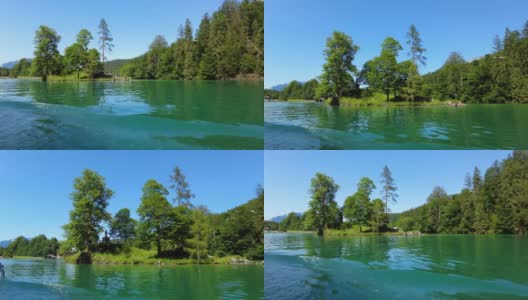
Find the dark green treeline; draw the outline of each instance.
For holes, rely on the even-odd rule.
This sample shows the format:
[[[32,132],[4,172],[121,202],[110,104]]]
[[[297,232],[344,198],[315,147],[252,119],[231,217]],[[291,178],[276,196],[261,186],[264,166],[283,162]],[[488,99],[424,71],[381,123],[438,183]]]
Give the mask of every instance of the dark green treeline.
[[[149,48],[148,52],[122,67],[120,71],[122,75],[138,79],[227,79],[241,77],[262,77],[264,73],[264,1],[246,0],[241,2],[226,0],[219,9],[210,16],[207,14],[203,17],[195,35],[190,21],[187,19],[184,26],[180,26],[177,40],[169,45],[164,36],[156,36]]]
[[[343,207],[339,208],[334,198],[335,193],[328,193],[338,187],[331,178],[323,174],[317,174],[312,181],[312,198],[309,211],[303,214],[291,213],[278,224],[267,220],[265,225],[267,230],[306,230],[313,231],[322,229],[347,229],[354,225],[367,227],[369,231],[387,231],[394,227],[400,230],[407,231],[417,230],[426,233],[487,233],[524,234],[528,233],[528,151],[514,151],[509,157],[501,161],[496,161],[483,173],[476,167],[472,175],[466,175],[465,187],[459,194],[449,195],[440,187],[435,187],[428,198],[426,203],[416,208],[397,214],[388,214],[384,199],[370,199],[371,190],[376,186],[369,178],[364,178],[359,182],[357,192],[345,200]],[[383,190],[394,194],[395,186],[389,171],[389,176],[382,177],[381,186]],[[383,186],[389,181],[391,186]],[[387,199],[394,199],[393,198],[390,194]]]
[[[39,235],[29,240],[22,236],[18,237],[14,240],[5,248],[0,248],[0,256],[8,257],[19,256],[44,257],[50,254],[57,255],[60,245],[59,241],[55,238],[48,239],[45,235]]]

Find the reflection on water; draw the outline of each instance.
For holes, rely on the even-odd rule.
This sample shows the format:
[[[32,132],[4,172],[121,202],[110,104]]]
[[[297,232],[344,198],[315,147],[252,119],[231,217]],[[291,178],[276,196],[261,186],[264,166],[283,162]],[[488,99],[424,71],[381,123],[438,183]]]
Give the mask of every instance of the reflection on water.
[[[513,236],[434,235],[415,237],[386,236],[334,237],[320,238],[311,234],[273,234],[265,234],[265,274],[266,298],[271,299],[291,298],[296,299],[304,298],[309,299],[328,298],[337,299],[351,299],[355,297],[373,299],[432,299],[520,299],[528,296],[528,276],[525,270],[528,266],[527,237]]]
[[[212,266],[208,265],[196,266],[163,267],[155,266],[113,266],[79,265],[65,264],[61,261],[45,260],[15,260],[9,259],[3,261],[8,271],[6,280],[0,283],[0,299],[87,299],[91,298],[106,299],[263,299],[264,291],[262,266]]]
[[[528,148],[528,136],[523,128],[528,127],[528,105],[503,104],[499,105],[471,105],[457,108],[443,107],[334,107],[318,103],[275,103],[265,103],[265,149],[272,149],[438,149],[484,148],[499,149],[521,149]]]
[[[232,81],[152,81],[112,82],[53,82],[45,83],[35,80],[0,80],[0,126],[3,130],[0,134],[0,148],[9,149],[263,149],[263,127],[262,82]]]

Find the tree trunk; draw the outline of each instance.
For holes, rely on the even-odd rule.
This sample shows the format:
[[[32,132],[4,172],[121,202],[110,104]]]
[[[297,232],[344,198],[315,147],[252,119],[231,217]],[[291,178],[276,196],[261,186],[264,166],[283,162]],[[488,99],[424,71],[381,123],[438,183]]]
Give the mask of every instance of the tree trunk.
[[[390,93],[391,92],[387,92],[386,95],[386,101],[388,102],[389,101]]]
[[[157,245],[157,256],[160,257],[161,255],[161,242],[158,238]]]
[[[362,228],[360,223],[359,225],[360,233],[362,232]]]

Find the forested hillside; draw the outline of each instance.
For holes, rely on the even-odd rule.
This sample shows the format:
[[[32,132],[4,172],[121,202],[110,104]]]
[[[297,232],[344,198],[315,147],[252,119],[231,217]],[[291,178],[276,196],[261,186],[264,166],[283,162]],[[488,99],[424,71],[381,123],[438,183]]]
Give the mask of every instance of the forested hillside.
[[[220,8],[211,15],[205,13],[195,34],[192,23],[187,19],[184,25],[180,25],[176,41],[169,45],[165,37],[159,35],[155,37],[149,48],[148,52],[125,65],[120,70],[121,75],[139,79],[227,79],[241,77],[262,77],[264,73],[264,1],[246,0],[241,2],[226,0]]]

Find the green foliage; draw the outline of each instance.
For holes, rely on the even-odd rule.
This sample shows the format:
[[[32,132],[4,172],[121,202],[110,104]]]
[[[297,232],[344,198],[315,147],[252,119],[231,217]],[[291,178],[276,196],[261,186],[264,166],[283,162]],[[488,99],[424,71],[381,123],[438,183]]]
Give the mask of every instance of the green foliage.
[[[386,212],[386,208],[384,202],[380,199],[374,199],[371,203],[371,214],[370,218],[368,222],[370,228],[376,232],[384,231],[386,228],[389,221],[389,217]]]
[[[352,65],[355,55],[359,49],[359,47],[353,43],[352,39],[344,33],[335,31],[327,40],[324,52],[326,62],[323,66],[323,73],[321,76],[322,85],[319,86],[318,94],[334,97],[340,97],[345,96],[355,82],[354,77],[357,71],[356,66]]]
[[[99,52],[95,49],[90,49],[87,54],[87,59],[85,69],[89,77],[93,79],[94,78],[100,74],[103,73],[103,63],[100,62],[100,56]]]
[[[275,231],[279,230],[279,228],[280,224],[276,222],[270,221],[265,220],[264,223],[264,229],[267,230],[271,231]],[[289,230],[287,229],[289,228],[285,228],[285,231]],[[304,229],[302,228],[302,226],[300,230]]]
[[[316,173],[314,177],[311,180],[310,192],[311,196],[311,200],[309,203],[310,209],[307,217],[310,223],[310,225],[316,228],[319,235],[323,235],[325,230],[331,222],[335,222],[335,218],[338,213],[338,208],[335,199],[335,195],[339,188],[332,178],[322,173]]]
[[[3,251],[0,255],[7,257],[19,256],[40,257],[44,257],[50,254],[53,255],[57,255],[59,248],[59,241],[55,238],[48,239],[45,235],[39,235],[30,240],[22,236],[18,237],[9,244]]]
[[[87,54],[82,44],[76,43],[65,49],[64,64],[65,62],[66,71],[69,73],[77,73],[78,79],[80,73],[87,63]]]
[[[138,79],[183,79],[187,80],[198,79],[226,79],[235,78],[240,75],[252,75],[263,76],[264,40],[264,28],[263,24],[264,6],[263,2],[254,0],[245,0],[240,3],[233,1],[225,1],[221,7],[210,16],[206,14],[201,21],[196,36],[194,36],[191,22],[187,19],[184,26],[180,27],[178,39],[170,45],[152,48],[146,53],[121,67],[120,71],[122,75]]]
[[[223,220],[217,232],[220,243],[217,250],[223,255],[228,254],[241,255],[253,259],[263,259],[264,239],[264,223],[263,219],[264,203],[264,190],[259,190],[256,198],[242,205],[230,210],[222,215]]]
[[[510,156],[501,162],[495,162],[485,173],[484,178],[476,167],[472,178],[466,181],[466,187],[458,194],[450,196],[441,188],[436,187],[428,198],[427,203],[419,207],[404,212],[399,215],[396,223],[403,230],[418,230],[429,233],[513,233],[524,234],[528,232],[528,200],[525,195],[528,195],[528,153],[524,151],[514,151]]]
[[[4,77],[11,76],[10,74],[11,70],[7,68],[0,67],[0,76]],[[11,77],[15,77],[17,76],[13,76]]]
[[[173,199],[173,203],[177,203],[178,206],[182,205],[191,206],[191,199],[194,198],[194,194],[191,191],[188,183],[185,176],[179,167],[174,167],[173,173],[170,177],[171,183],[170,188],[175,190],[177,196]]]
[[[113,38],[108,27],[106,20],[103,17],[100,21],[98,28],[99,28],[99,41],[100,47],[102,54],[101,56],[103,64],[106,59],[105,50],[108,54],[108,52],[112,52],[112,50],[114,46],[112,43],[113,42]]]
[[[457,99],[465,102],[484,103],[494,103],[515,102],[519,103],[528,102],[528,61],[526,53],[528,52],[528,37],[519,32],[506,29],[503,39],[497,36],[494,40],[494,52],[469,62],[465,62],[459,53],[452,53],[442,68],[424,76],[424,95],[442,100],[451,99]]]
[[[66,239],[79,250],[84,250],[91,251],[95,250],[99,238],[99,234],[104,231],[101,224],[103,221],[107,222],[112,218],[106,210],[109,200],[114,192],[106,187],[105,179],[92,170],[87,169],[83,171],[82,177],[75,178],[74,185],[74,191],[71,195],[73,203],[73,208],[70,212],[70,222],[63,226],[65,233]]]
[[[58,73],[57,70],[60,65],[60,55],[58,49],[58,44],[62,38],[56,33],[56,31],[46,26],[40,26],[38,30],[36,31],[34,41],[35,46],[33,63],[35,74],[41,76],[43,80],[47,80],[47,76]]]
[[[82,29],[77,35],[76,40],[76,44],[80,44],[85,52],[88,50],[88,46],[91,41],[93,38],[92,34],[86,29]]]
[[[151,179],[146,182],[143,188],[143,194],[141,198],[141,202],[137,212],[140,218],[138,229],[138,238],[146,243],[154,243],[157,248],[157,256],[162,256],[162,244],[168,244],[171,239],[171,234],[174,229],[175,222],[174,217],[174,211],[167,199],[168,192],[164,186],[156,181]]]
[[[410,53],[412,62],[416,66],[421,65],[425,65],[427,58],[423,54],[426,50],[422,45],[422,41],[420,37],[419,33],[413,23],[409,28],[409,32],[407,34],[407,44],[410,45]]]
[[[357,187],[357,192],[353,195],[346,198],[343,209],[343,214],[350,224],[357,225],[359,226],[360,232],[362,232],[362,226],[368,225],[371,217],[372,211],[372,204],[370,201],[370,197],[372,190],[376,188],[372,180],[366,177],[362,177]]]
[[[401,68],[398,64],[397,59],[398,53],[402,48],[400,44],[395,39],[388,37],[383,41],[381,55],[365,63],[363,72],[366,82],[370,88],[385,93],[387,102],[389,101],[390,93],[396,94],[401,88]]]
[[[130,210],[127,208],[123,208],[118,211],[112,219],[110,223],[110,235],[115,238],[123,239],[125,242],[129,239],[135,237],[136,222],[137,221],[130,217]]]
[[[190,229],[190,234],[191,238],[187,240],[187,252],[189,252],[192,258],[196,258],[198,260],[202,259],[207,258],[208,250],[208,244],[209,238],[211,231],[209,225],[209,221],[205,213],[201,209],[197,209],[192,212],[192,216],[193,223]]]
[[[299,215],[294,212],[290,212],[286,218],[282,220],[278,226],[278,230],[286,232],[286,231],[291,230],[303,230],[304,226],[304,215]]]
[[[384,206],[386,211],[384,212],[388,213],[389,211],[388,207],[389,203],[396,203],[398,195],[396,194],[397,188],[395,185],[394,179],[392,178],[392,174],[388,166],[385,165],[382,171],[381,176],[381,182],[380,180],[382,191],[381,189],[382,194],[382,198],[385,204]]]
[[[2,76],[9,76],[15,78],[19,77],[20,76],[31,76],[32,72],[31,68],[31,64],[30,60],[26,59],[22,58],[24,59],[21,59],[15,64],[11,70],[5,69],[7,70],[7,74]]]

